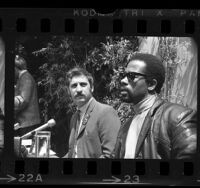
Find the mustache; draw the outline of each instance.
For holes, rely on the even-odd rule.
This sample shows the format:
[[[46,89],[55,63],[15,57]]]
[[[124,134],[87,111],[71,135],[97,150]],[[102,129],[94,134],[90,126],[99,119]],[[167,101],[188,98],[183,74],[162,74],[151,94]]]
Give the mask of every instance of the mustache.
[[[77,98],[79,97],[86,96],[84,94],[80,93],[77,94],[73,97]]]
[[[123,86],[121,86],[120,89],[120,91],[127,91],[127,88]]]

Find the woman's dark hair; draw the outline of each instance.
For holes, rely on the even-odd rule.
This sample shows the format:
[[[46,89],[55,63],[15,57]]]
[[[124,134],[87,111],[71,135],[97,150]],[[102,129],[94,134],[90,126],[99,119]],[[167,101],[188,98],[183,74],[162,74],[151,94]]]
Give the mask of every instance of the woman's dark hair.
[[[130,58],[129,62],[135,60],[139,60],[145,62],[146,66],[147,83],[154,79],[157,81],[157,84],[155,89],[156,93],[160,93],[160,92],[165,80],[165,68],[163,64],[159,58],[155,56],[150,54],[140,53],[136,53]]]

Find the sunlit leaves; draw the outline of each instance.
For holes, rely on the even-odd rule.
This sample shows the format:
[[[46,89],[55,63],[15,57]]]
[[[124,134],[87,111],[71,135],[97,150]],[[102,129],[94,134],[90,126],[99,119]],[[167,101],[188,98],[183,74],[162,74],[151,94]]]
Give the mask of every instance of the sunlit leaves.
[[[94,77],[95,81],[95,88],[94,97],[100,101],[112,105],[117,110],[123,123],[129,115],[130,107],[121,103],[119,93],[120,80],[119,79],[119,73],[123,71],[125,66],[126,66],[127,60],[138,48],[138,42],[136,37],[79,37],[53,36],[42,48],[36,51],[32,52],[37,58],[43,57],[46,61],[39,68],[41,75],[38,79],[38,86],[43,88],[44,92],[40,100],[43,105],[42,108],[43,108],[42,112],[43,116],[58,116],[64,111],[73,111],[74,107],[66,87],[66,72],[74,66],[80,66],[88,69]]]

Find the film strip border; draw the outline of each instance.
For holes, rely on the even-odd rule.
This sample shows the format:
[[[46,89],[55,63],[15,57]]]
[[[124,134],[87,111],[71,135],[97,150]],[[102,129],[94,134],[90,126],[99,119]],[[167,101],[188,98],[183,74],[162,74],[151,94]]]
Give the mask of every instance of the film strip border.
[[[193,161],[175,160],[166,161],[160,160],[98,160],[78,159],[74,160],[60,159],[30,159],[26,159],[4,160],[0,161],[0,174],[6,175],[9,182],[18,183],[42,183],[46,184],[51,183],[55,184],[74,183],[120,183],[161,184],[172,185],[176,184],[191,183],[195,184],[200,182],[200,160]],[[150,16],[128,17],[93,17],[89,16],[84,17],[62,16],[62,14],[50,11],[50,14],[40,13],[45,10],[40,10],[38,15],[36,10],[24,11],[27,13],[22,13],[18,10],[13,14],[6,13],[3,9],[0,15],[0,35],[6,36],[8,30],[10,35],[36,34],[42,34],[46,35],[53,34],[80,35],[84,34],[95,35],[118,35],[169,36],[176,36],[199,37],[200,30],[199,17],[195,17],[185,16],[181,17],[171,16],[173,17],[165,16],[160,17]],[[9,146],[8,142],[5,147]],[[7,127],[5,131],[9,131]],[[31,16],[31,11],[34,13]]]
[[[147,184],[176,185],[185,185],[189,184],[198,185],[200,181],[199,164],[193,161],[175,160],[168,161],[162,160],[112,160],[82,159],[71,160],[69,159],[50,160],[40,159],[31,159],[19,160],[5,164],[0,163],[1,168],[0,169],[2,173],[2,169],[7,176],[9,182],[10,180],[13,183],[36,183],[53,184],[76,183],[122,183]]]
[[[22,9],[1,9],[0,16],[0,32],[8,31],[20,33],[39,33],[76,34],[78,35],[83,33],[96,34],[125,34],[129,35],[133,34],[144,35],[185,35],[190,36],[199,33],[199,26],[200,10],[181,10],[175,9],[169,10],[146,9],[148,10],[136,9],[123,9],[115,14],[108,14],[104,15],[96,13],[94,9],[43,9],[37,9],[26,8]]]
[[[33,31],[41,33],[48,33],[55,32],[55,33],[59,32],[58,29],[63,33],[70,34],[79,34],[84,32],[91,34],[103,34],[107,33],[114,34],[122,34],[126,33],[127,34],[136,33],[139,35],[146,35],[150,34],[159,35],[169,35],[173,34],[177,35],[192,35],[199,32],[199,24],[196,20],[190,19],[173,20],[167,19],[156,19],[156,22],[148,18],[146,19],[141,18],[133,20],[121,19],[112,19],[103,21],[98,19],[93,19],[95,18],[84,20],[84,27],[79,27],[83,25],[83,20],[77,20],[69,18],[64,19],[61,27],[56,27],[60,25],[54,22],[56,21],[48,18],[43,18],[39,19],[37,25],[36,23],[36,28],[30,25],[30,23],[34,25],[29,19],[23,18],[16,18],[15,28],[18,33],[32,33]],[[0,32],[4,32],[4,27],[2,19],[0,17]],[[104,23],[105,24],[109,27],[105,27]]]

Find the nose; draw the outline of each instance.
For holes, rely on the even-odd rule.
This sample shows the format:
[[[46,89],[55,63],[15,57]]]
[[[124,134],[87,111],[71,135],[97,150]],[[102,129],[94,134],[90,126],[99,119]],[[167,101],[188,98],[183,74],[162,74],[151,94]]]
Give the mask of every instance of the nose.
[[[121,80],[120,84],[121,82],[121,86],[125,86],[128,85],[128,81],[127,77],[125,77]]]
[[[82,90],[82,88],[79,83],[76,88],[77,93],[78,92],[81,92]]]

